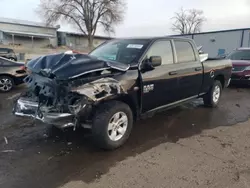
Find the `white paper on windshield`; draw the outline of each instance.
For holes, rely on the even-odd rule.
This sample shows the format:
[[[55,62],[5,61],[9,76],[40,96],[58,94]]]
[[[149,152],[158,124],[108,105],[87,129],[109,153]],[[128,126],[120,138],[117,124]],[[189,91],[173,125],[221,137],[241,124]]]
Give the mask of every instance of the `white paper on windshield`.
[[[132,48],[141,49],[143,46],[144,45],[138,44],[128,44],[127,48]]]

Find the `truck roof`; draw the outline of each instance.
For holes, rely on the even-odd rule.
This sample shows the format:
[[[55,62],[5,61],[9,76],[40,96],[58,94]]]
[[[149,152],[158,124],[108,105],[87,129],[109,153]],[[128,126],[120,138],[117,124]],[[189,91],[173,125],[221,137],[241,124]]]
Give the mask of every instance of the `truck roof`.
[[[166,39],[177,39],[188,40],[192,40],[192,39],[184,37],[174,37],[168,36],[165,36],[161,37],[132,37],[126,38],[128,37],[124,38],[117,38],[113,40],[119,39],[117,40],[121,39],[119,40],[125,40],[127,39],[134,40],[132,39],[137,40],[151,40]]]

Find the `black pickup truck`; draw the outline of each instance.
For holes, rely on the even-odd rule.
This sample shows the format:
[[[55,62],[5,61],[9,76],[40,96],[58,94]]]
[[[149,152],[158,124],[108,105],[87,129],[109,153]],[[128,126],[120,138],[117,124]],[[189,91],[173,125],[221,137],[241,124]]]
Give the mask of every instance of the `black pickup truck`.
[[[44,56],[33,60],[27,63],[27,71],[29,75],[25,80],[28,86],[28,90],[19,97],[16,101],[13,109],[13,113],[18,116],[29,116],[48,124],[54,125],[60,128],[72,127],[76,128],[81,127],[91,129],[93,137],[93,141],[100,147],[106,149],[114,149],[124,144],[131,132],[134,121],[141,118],[163,109],[167,109],[199,97],[204,99],[204,104],[212,107],[216,107],[220,99],[223,88],[227,87],[230,81],[232,66],[231,60],[217,60],[205,61],[200,57],[205,55],[199,53],[192,39],[180,38],[167,38],[118,39],[112,40],[105,43],[95,49],[87,55],[72,53],[67,53]]]

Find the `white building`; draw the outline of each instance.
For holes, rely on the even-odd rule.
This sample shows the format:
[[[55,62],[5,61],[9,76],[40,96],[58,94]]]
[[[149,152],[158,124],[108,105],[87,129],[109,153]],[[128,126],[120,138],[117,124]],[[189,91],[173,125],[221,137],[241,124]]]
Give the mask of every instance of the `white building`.
[[[205,32],[193,34],[181,35],[176,35],[176,36],[192,38],[196,43],[197,46],[203,46],[203,51],[209,54],[209,57],[215,57],[220,55],[227,54],[231,52],[235,49],[241,47],[250,47],[250,28],[243,28],[241,29],[223,30],[219,31]]]
[[[68,32],[62,32],[60,31],[57,33],[58,37],[58,44],[63,46],[67,46],[73,49],[83,50],[88,48],[88,40],[86,35],[80,33]],[[95,48],[104,42],[111,39],[110,37],[99,36],[95,36],[94,39],[93,44]]]
[[[57,46],[57,31],[60,27],[61,26],[53,27],[44,25],[46,24],[40,23],[27,21],[15,19],[4,18],[0,18],[0,43],[6,45],[15,45],[29,47],[34,48],[32,47],[36,47]]]

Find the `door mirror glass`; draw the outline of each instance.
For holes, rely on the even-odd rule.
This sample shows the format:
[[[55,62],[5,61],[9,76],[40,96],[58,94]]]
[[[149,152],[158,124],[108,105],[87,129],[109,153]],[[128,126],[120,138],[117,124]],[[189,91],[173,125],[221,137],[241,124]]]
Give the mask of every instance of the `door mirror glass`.
[[[151,67],[156,67],[161,65],[162,64],[162,60],[161,56],[151,56],[149,59],[149,63],[153,66]]]
[[[160,56],[152,56],[149,58],[145,59],[142,65],[142,69],[145,71],[153,70],[154,68],[161,65],[162,64],[162,60]]]

